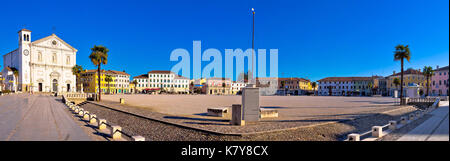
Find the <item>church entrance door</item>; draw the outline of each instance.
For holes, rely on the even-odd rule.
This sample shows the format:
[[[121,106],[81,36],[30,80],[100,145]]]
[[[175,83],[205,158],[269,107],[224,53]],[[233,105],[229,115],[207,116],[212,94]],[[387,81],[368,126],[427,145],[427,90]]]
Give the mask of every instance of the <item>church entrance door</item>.
[[[57,84],[58,82],[55,78],[52,83],[53,91],[53,92],[57,92]]]

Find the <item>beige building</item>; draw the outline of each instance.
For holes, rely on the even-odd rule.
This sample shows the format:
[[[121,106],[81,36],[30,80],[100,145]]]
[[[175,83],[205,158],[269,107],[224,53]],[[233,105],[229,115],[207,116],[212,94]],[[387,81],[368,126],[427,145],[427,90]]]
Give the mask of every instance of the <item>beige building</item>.
[[[232,93],[231,88],[232,82],[230,78],[217,78],[213,77],[215,78],[207,78],[203,88],[202,87],[203,93],[205,93],[208,95],[231,95]]]

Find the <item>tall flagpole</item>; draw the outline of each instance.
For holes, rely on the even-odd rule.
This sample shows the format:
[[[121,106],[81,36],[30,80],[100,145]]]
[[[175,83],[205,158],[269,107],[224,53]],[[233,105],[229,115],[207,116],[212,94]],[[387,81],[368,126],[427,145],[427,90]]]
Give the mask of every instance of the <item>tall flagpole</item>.
[[[255,71],[254,66],[255,65],[254,62],[255,55],[254,52],[254,31],[255,23],[254,25],[255,19],[255,12],[253,7],[252,10],[252,14],[253,18],[252,27],[252,63],[251,78],[253,79],[249,80],[252,81],[249,83],[253,85],[253,87],[256,86],[252,83],[254,83],[254,79],[256,78],[253,78],[254,74]]]

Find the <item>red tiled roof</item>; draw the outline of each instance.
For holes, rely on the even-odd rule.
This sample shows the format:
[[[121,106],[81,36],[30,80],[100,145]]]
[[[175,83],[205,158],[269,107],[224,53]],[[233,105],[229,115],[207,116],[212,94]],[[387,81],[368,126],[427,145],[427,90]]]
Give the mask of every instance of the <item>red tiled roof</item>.
[[[27,31],[32,32],[29,30],[24,28],[24,29],[19,30],[18,33],[22,31]]]
[[[422,75],[423,73],[418,70],[413,69],[409,68],[411,69],[408,69],[402,73],[405,75],[410,74],[417,74]],[[396,73],[389,76],[400,76],[401,74],[401,72],[398,72],[400,73]]]
[[[436,71],[449,70],[449,66],[444,67],[440,68],[439,68],[434,71]]]
[[[365,81],[372,80],[372,77],[329,77],[325,78],[318,80],[318,82],[331,81],[331,82],[336,81]]]
[[[173,72],[165,70],[153,70],[147,73],[153,73],[164,74],[168,74],[173,73]]]
[[[115,74],[128,75],[130,75],[124,72],[111,70],[106,71],[113,74]]]
[[[280,81],[292,80],[297,81],[310,82],[310,80],[302,78],[298,78],[294,77],[295,78],[278,78],[279,82]]]
[[[148,74],[144,74],[134,77],[133,78],[133,79],[138,78],[148,78]]]

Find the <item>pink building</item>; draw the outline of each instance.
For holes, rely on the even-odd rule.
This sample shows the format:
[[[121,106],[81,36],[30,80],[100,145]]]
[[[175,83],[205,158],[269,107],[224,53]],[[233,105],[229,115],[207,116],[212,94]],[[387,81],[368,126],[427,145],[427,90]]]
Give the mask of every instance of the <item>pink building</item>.
[[[440,69],[438,65],[436,69],[434,72],[434,74],[431,79],[431,86],[432,84],[431,91],[431,95],[436,96],[448,96],[449,94],[449,66],[443,67],[441,68]]]

